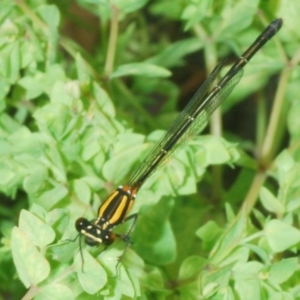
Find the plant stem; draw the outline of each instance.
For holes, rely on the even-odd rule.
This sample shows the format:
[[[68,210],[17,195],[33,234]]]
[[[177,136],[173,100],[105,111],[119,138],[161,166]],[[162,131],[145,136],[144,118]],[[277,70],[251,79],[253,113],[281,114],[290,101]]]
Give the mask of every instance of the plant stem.
[[[277,151],[276,146],[276,142],[278,139],[277,134],[282,123],[280,121],[282,116],[282,112],[284,104],[284,96],[290,74],[295,66],[297,65],[300,60],[300,48],[298,51],[290,61],[286,63],[286,66],[283,70],[280,77],[278,87],[275,96],[274,104],[273,109],[271,113],[270,120],[266,133],[266,136],[261,149],[261,152],[258,156],[258,164],[260,168],[256,174],[253,181],[240,212],[241,214],[242,210],[247,216],[251,212],[257,200],[259,191],[264,182],[267,175],[267,170],[272,167],[272,161]]]
[[[255,176],[250,188],[246,196],[242,207],[237,217],[237,219],[242,212],[243,212],[246,217],[252,210],[257,200],[259,191],[265,180],[266,176],[266,172],[264,171],[258,171]]]
[[[33,299],[35,295],[37,295],[40,289],[38,286],[34,285],[32,285],[27,292],[22,298],[22,300],[28,300]]]
[[[261,150],[259,159],[260,161],[260,165],[264,168],[268,168],[270,163],[273,158],[276,151],[275,143],[277,139],[278,128],[281,122],[278,121],[281,119],[284,102],[284,96],[286,89],[289,77],[291,70],[288,65],[281,74],[279,81],[278,88],[276,92],[273,108],[271,114],[269,123]]]
[[[44,31],[45,34],[48,34],[49,29],[48,28],[44,22],[34,13],[32,11],[30,7],[22,0],[15,0],[15,2],[24,13],[26,15],[32,20],[34,24]]]
[[[111,20],[110,33],[108,46],[106,60],[104,71],[105,77],[109,78],[113,70],[113,69],[116,47],[118,32],[118,18],[119,12],[117,7],[113,5],[111,6],[112,12],[112,16]]]

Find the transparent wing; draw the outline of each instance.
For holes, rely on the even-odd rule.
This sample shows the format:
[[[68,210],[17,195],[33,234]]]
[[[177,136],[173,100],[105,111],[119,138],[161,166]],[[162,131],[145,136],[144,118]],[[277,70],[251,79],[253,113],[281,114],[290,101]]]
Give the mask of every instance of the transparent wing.
[[[210,91],[210,87],[220,71],[225,62],[223,59],[217,66],[196,93],[184,110],[179,115],[169,129],[146,157],[138,169],[129,180],[128,185],[139,188],[144,182],[157,168],[160,165],[177,150],[184,145],[185,145],[188,140],[197,134],[207,125],[209,117],[213,112],[228,96],[240,80],[243,74],[243,70],[241,69],[235,74],[221,87],[217,85]]]

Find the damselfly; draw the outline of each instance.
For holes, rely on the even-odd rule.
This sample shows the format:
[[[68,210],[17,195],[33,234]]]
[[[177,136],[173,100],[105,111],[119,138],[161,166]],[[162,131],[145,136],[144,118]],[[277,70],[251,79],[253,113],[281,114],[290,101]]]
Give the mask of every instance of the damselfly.
[[[220,81],[212,89],[211,86],[219,74],[224,64],[224,59],[219,63],[208,77],[182,112],[181,112],[172,125],[142,163],[126,185],[120,186],[99,206],[97,218],[91,221],[84,218],[78,218],[75,224],[76,229],[79,233],[78,237],[84,236],[87,244],[91,246],[104,244],[105,248],[113,243],[117,237],[125,241],[126,245],[122,255],[119,259],[119,263],[130,243],[130,235],[137,220],[138,214],[132,214],[127,216],[134,203],[136,195],[143,184],[156,169],[161,164],[179,147],[183,145],[188,139],[200,132],[207,123],[209,117],[214,111],[227,97],[240,80],[243,74],[243,68],[257,51],[271,38],[272,38],[281,27],[283,22],[282,19],[275,19],[262,33],[254,42],[233,65]],[[113,228],[128,220],[132,220],[132,224],[129,230],[126,234],[117,234],[112,231]]]

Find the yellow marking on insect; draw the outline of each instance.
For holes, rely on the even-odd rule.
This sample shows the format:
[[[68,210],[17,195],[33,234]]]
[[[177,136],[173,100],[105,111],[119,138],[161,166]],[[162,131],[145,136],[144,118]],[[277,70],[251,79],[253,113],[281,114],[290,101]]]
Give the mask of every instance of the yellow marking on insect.
[[[127,216],[127,214],[131,209],[134,203],[134,199],[130,198],[132,199],[130,200],[126,214]]]
[[[119,202],[117,208],[114,213],[111,217],[109,221],[112,225],[113,224],[119,221],[122,216],[125,217],[128,211],[128,206],[129,208],[128,202],[130,199],[128,195],[124,195]]]
[[[99,206],[98,215],[99,217],[103,216],[104,212],[108,209],[107,208],[111,202],[119,193],[119,191],[117,190],[113,192],[105,201],[105,203],[104,201],[100,207]]]
[[[102,229],[105,230],[107,229],[110,224],[109,222],[105,222],[102,226]]]
[[[89,238],[99,243],[102,243],[102,239],[101,238],[97,238],[93,235],[89,233],[88,234],[85,230],[81,230],[81,232],[84,236]]]

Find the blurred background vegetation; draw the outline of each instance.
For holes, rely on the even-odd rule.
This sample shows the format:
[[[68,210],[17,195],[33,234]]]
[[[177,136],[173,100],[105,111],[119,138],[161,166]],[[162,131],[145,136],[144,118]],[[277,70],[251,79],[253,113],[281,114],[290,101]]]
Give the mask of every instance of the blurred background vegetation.
[[[271,1],[165,0],[141,0],[13,1],[3,0],[0,4],[0,234],[0,287],[2,299],[190,299],[300,299],[298,251],[300,241],[299,218],[300,196],[299,182],[300,110],[299,98],[300,20],[300,2],[284,0]],[[74,223],[78,217],[95,218],[100,203],[120,184],[125,184],[151,148],[176,117],[221,58],[226,57],[228,66],[248,47],[271,21],[280,17],[284,22],[282,29],[256,55],[245,68],[244,77],[216,114],[202,135],[195,138],[149,179],[139,192],[133,211],[140,214],[132,239],[133,243],[122,261],[119,277],[115,277],[117,258],[125,248],[121,240],[100,255],[101,246],[95,249],[84,247],[84,272],[82,272],[78,243],[64,242],[77,236]],[[116,231],[126,232],[127,223]]]

